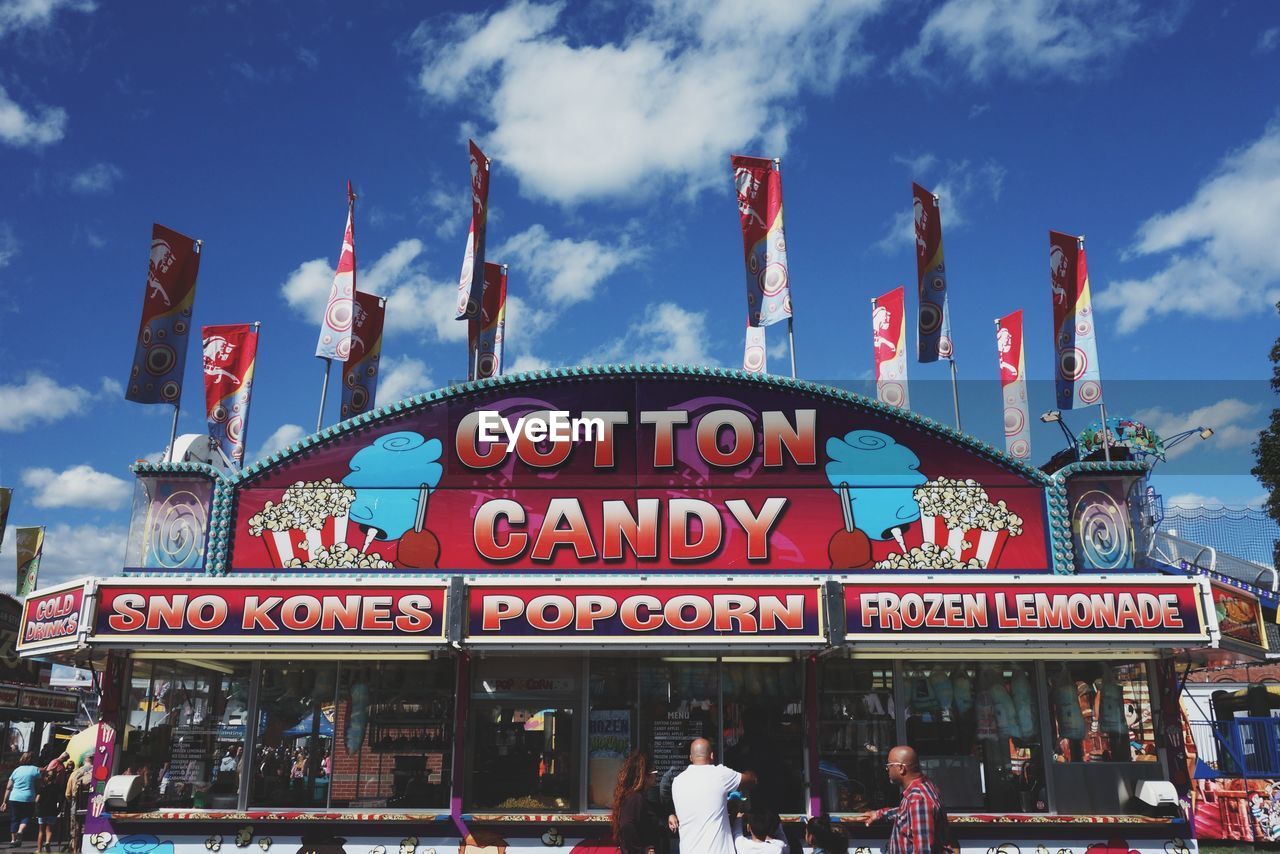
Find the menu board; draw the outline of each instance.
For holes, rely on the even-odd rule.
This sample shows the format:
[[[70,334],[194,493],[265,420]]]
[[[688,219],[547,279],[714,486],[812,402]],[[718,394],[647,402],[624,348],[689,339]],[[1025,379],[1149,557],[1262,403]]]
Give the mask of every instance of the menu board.
[[[654,766],[662,777],[671,768],[683,769],[688,763],[690,741],[700,737],[705,737],[705,721],[700,718],[669,716],[668,718],[653,721],[651,728],[651,741]]]

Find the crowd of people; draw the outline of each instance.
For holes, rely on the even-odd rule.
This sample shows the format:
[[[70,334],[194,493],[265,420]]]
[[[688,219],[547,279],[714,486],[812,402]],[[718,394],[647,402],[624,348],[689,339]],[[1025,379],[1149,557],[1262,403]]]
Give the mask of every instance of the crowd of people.
[[[662,797],[658,784],[659,773],[646,753],[636,750],[627,757],[620,771],[613,799],[612,828],[620,854],[776,854],[787,852],[792,847],[776,812],[764,797],[753,803],[752,791],[762,789],[757,774],[716,764],[709,740],[700,737],[690,744],[689,764],[671,783],[669,800]],[[903,792],[899,805],[867,814],[864,823],[891,822],[886,854],[942,854],[946,840],[947,818],[938,790],[922,771],[916,751],[906,745],[892,748],[885,767],[889,780]],[[827,816],[814,816],[804,824],[804,844],[815,854],[847,854],[850,842],[843,828]]]
[[[36,826],[36,852],[52,854],[56,844],[64,850],[79,852],[85,812],[93,785],[91,754],[85,756],[80,766],[76,767],[67,754],[63,753],[42,764],[37,763],[33,752],[23,752],[6,782],[0,812],[8,814],[10,821],[10,847],[16,847],[24,841],[30,827]]]

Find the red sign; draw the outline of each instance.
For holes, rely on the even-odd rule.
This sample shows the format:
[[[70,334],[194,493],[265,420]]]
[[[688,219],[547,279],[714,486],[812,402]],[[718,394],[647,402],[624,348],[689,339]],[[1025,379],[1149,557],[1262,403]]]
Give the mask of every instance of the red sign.
[[[7,707],[16,707],[18,704],[20,691],[18,687],[14,686],[0,686],[0,706]]]
[[[24,602],[21,629],[17,646],[18,651],[24,653],[38,649],[75,645],[82,627],[84,599],[84,581],[75,584],[38,591],[28,595]]]
[[[156,584],[134,581],[101,583],[94,632],[95,642],[126,640],[131,644],[165,643],[178,639],[190,643],[378,643],[387,641],[441,643],[445,640],[445,584],[428,582],[402,585],[349,583],[341,584],[306,583],[234,584]]]
[[[73,715],[78,711],[78,699],[74,693],[67,692],[41,691],[28,688],[23,688],[19,708],[42,711],[62,713]]]
[[[995,582],[985,578],[981,584],[943,581],[911,585],[893,577],[844,585],[847,639],[856,642],[870,639],[917,640],[948,638],[1025,641],[1043,639],[1055,642],[1121,640],[1150,645],[1150,641],[1203,641],[1208,638],[1202,611],[1201,587],[1194,581],[1091,582],[1078,578],[1051,581],[1013,579]]]
[[[499,642],[505,643],[628,642],[722,643],[727,637],[743,642],[825,642],[820,589],[817,585],[636,585],[616,586],[594,585],[519,586],[482,584],[470,587],[467,639],[470,643]]]
[[[1219,630],[1223,639],[1228,639],[1257,648],[1259,653],[1265,653],[1268,647],[1266,635],[1262,622],[1262,614],[1259,600],[1252,595],[1217,582],[1211,582],[1212,599]]]

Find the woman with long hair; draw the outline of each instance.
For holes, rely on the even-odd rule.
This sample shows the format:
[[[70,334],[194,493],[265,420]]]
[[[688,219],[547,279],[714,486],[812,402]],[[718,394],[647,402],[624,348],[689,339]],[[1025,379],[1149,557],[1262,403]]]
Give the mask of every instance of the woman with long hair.
[[[657,851],[662,840],[662,828],[658,816],[645,796],[645,791],[656,782],[657,772],[652,766],[648,755],[638,749],[627,756],[620,770],[614,794],[612,810],[612,828],[619,850],[623,854],[646,854]]]

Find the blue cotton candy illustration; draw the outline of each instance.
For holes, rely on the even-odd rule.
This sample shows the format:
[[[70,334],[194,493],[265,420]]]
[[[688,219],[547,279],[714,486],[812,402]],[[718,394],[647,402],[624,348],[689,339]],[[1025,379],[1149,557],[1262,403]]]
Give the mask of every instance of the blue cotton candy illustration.
[[[352,521],[375,530],[377,540],[396,540],[416,525],[423,484],[428,495],[438,485],[443,473],[441,462],[442,444],[439,439],[427,439],[417,432],[401,431],[384,435],[354,455],[349,464],[351,472],[342,482],[357,491],[349,512]]]
[[[827,440],[826,453],[829,461],[824,468],[828,481],[847,504],[845,512],[852,516],[852,525],[873,539],[888,540],[920,516],[920,508],[913,495],[914,489],[928,480],[919,470],[920,460],[914,452],[884,433],[868,430],[854,430],[842,437],[832,437]]]

